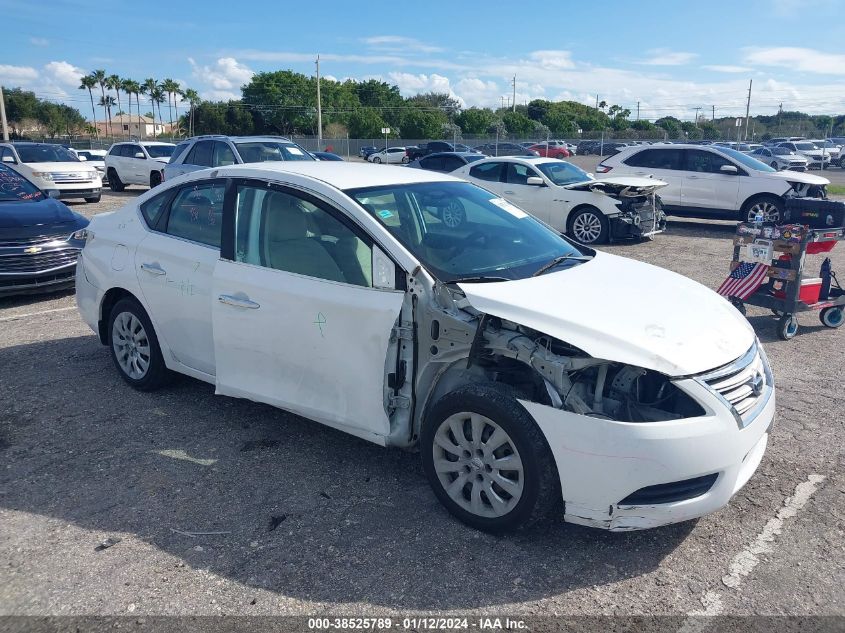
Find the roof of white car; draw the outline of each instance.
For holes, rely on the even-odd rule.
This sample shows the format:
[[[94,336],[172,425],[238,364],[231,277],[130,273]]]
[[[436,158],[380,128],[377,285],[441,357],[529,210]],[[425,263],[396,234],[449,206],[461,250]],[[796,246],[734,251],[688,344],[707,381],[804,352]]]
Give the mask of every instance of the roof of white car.
[[[488,157],[479,161],[475,161],[470,165],[474,166],[482,162],[501,161],[526,163],[533,164],[554,163],[567,162],[567,161],[554,158],[531,156],[502,156],[494,157]]]
[[[114,143],[114,145],[131,144],[135,145],[148,146],[175,146],[175,144],[170,142],[148,141],[125,141]]]
[[[460,179],[442,173],[397,166],[376,165],[369,163],[314,161],[273,161],[267,162],[235,165],[217,169],[220,176],[246,176],[257,177],[278,178],[279,173],[293,173],[316,179],[342,190],[366,187],[372,187],[429,182],[460,181]],[[192,173],[207,175],[208,170]]]

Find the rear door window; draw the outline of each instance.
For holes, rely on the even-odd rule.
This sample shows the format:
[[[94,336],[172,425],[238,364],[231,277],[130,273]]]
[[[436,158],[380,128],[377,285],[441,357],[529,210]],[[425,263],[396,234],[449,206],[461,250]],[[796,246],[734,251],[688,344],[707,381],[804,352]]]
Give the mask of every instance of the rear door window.
[[[681,153],[681,149],[648,149],[636,153],[623,161],[626,165],[654,169],[678,170],[682,169]]]
[[[482,180],[499,182],[500,178],[501,170],[503,162],[492,162],[472,167],[470,171],[470,176]]]
[[[194,146],[186,158],[184,162],[191,165],[206,167],[212,167],[212,161],[213,145],[211,141],[199,141]]]

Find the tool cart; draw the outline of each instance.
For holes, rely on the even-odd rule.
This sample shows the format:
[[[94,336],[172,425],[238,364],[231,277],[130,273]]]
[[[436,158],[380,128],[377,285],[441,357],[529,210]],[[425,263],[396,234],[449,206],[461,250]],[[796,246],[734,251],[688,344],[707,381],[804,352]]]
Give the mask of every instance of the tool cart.
[[[768,264],[767,279],[746,299],[731,296],[729,300],[744,315],[746,304],[770,309],[777,318],[777,335],[784,340],[792,339],[798,332],[797,313],[819,310],[820,323],[829,328],[839,328],[845,321],[842,310],[845,305],[845,294],[837,279],[829,258],[824,259],[817,276],[808,277],[805,271],[806,255],[830,252],[839,241],[845,240],[845,203],[818,199],[797,199],[787,201],[784,217],[786,224],[762,223],[739,223],[735,237],[731,272],[744,262]]]

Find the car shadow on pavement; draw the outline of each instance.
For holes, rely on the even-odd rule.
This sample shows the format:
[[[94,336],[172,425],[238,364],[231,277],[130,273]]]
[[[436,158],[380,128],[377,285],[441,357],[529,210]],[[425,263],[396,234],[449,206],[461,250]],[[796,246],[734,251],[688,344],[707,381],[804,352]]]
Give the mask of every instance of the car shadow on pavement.
[[[45,302],[64,299],[69,297],[73,297],[75,292],[72,287],[56,291],[27,294],[13,295],[5,297],[0,296],[0,310],[15,308],[32,306],[35,312],[42,309]]]
[[[106,536],[138,538],[194,568],[205,568],[221,577],[294,598],[318,602],[367,603],[400,609],[469,609],[543,598],[586,587],[615,583],[653,571],[690,534],[694,522],[645,531],[615,534],[552,521],[521,534],[497,537],[478,532],[453,520],[436,500],[423,475],[417,453],[385,449],[268,406],[213,395],[213,386],[184,378],[155,393],[137,393],[121,381],[106,351],[92,335],[0,348],[0,463],[0,507],[48,517],[89,530],[91,551]],[[61,536],[53,535],[43,548],[62,551]],[[223,532],[191,537],[183,532]],[[84,567],[74,573],[84,578]]]

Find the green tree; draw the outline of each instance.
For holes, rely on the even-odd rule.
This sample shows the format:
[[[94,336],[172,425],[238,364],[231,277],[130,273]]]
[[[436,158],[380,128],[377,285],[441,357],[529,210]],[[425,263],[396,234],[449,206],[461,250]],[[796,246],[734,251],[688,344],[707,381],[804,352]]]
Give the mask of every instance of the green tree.
[[[122,79],[117,75],[114,74],[106,77],[106,85],[110,90],[114,90],[116,95],[118,110],[118,114],[120,114],[122,110],[120,99],[120,92],[122,88]]]
[[[91,72],[91,76],[95,79],[101,90],[101,96],[104,100],[105,96],[106,74],[104,69],[98,69]],[[104,106],[104,122],[106,119],[106,112]]]
[[[131,79],[124,79],[122,83],[123,92],[128,95],[129,103],[129,118],[131,123],[132,103],[132,96],[135,96],[136,105],[138,117],[138,122],[139,140],[143,139],[143,135],[140,116],[140,108],[139,97],[141,89],[139,82]],[[131,135],[131,124],[130,126],[130,137]]]
[[[674,117],[670,116],[666,117],[663,117],[655,121],[655,125],[663,129],[669,137],[674,139],[679,138],[682,129],[681,126],[681,121]]]
[[[172,79],[168,78],[162,81],[161,86],[162,90],[166,93],[169,113],[169,117],[171,129],[171,134],[173,134],[174,128],[173,110],[172,108],[175,103],[175,96],[180,92],[180,87],[179,83]],[[177,110],[177,121],[178,119],[178,108]]]
[[[111,115],[111,109],[115,103],[115,99],[110,95],[106,95],[100,98],[98,105],[102,106],[106,111],[107,115],[108,125],[109,134],[112,139],[114,138]]]
[[[182,93],[182,101],[189,103],[188,124],[187,128],[189,136],[193,136],[195,134],[194,129],[194,112],[197,105],[203,103],[196,90],[189,88]]]
[[[314,131],[316,121],[316,85],[312,85],[305,75],[288,70],[283,71],[263,72],[255,74],[247,85],[242,88],[243,100],[254,112],[262,130],[287,135]]]
[[[534,128],[534,121],[522,113],[509,111],[503,114],[502,121],[510,134],[525,138],[530,135]]]
[[[444,113],[437,111],[427,111],[417,108],[413,108],[404,112],[401,121],[401,127],[400,127],[402,138],[415,139],[422,139],[437,138],[441,136],[443,127],[448,121]]]
[[[461,128],[464,133],[472,135],[479,135],[487,133],[495,118],[493,113],[490,109],[473,107],[460,112],[455,118],[455,123]]]
[[[152,108],[151,117],[153,121],[153,137],[156,138],[156,123],[155,118],[156,96],[156,92],[158,88],[158,82],[153,78],[147,78],[140,86],[140,93],[149,96]]]
[[[348,123],[350,138],[371,139],[382,137],[381,130],[384,127],[390,127],[375,108],[371,107],[363,107],[354,111],[349,118]]]

